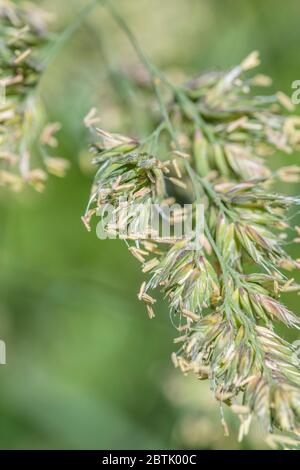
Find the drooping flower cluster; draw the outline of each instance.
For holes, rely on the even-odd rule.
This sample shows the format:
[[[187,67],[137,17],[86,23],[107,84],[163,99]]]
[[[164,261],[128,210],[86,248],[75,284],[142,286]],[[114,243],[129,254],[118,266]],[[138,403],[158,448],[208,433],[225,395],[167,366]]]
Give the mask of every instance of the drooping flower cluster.
[[[154,316],[154,299],[149,291],[158,288],[167,296],[172,317],[176,319],[180,336],[175,340],[183,345],[173,357],[174,363],[185,373],[191,370],[201,379],[209,379],[212,390],[218,400],[227,404],[238,414],[241,421],[240,437],[246,434],[253,414],[259,419],[267,433],[280,432],[272,436],[272,443],[297,444],[298,440],[283,433],[300,434],[300,363],[296,348],[279,337],[274,331],[277,324],[299,329],[300,318],[281,303],[280,294],[300,291],[300,286],[287,276],[287,272],[300,267],[300,260],[294,260],[285,250],[286,244],[292,242],[288,212],[291,207],[300,203],[299,198],[278,194],[271,187],[278,180],[288,183],[299,182],[299,168],[293,165],[272,171],[266,159],[277,151],[291,153],[300,148],[299,119],[289,115],[293,105],[283,93],[270,96],[255,96],[252,91],[253,87],[269,85],[270,79],[260,74],[248,79],[245,73],[259,63],[257,53],[252,53],[238,66],[227,72],[207,73],[179,87],[170,86],[173,99],[164,106],[161,120],[151,135],[146,139],[139,141],[98,131],[105,139],[107,146],[94,144],[97,156],[94,163],[100,163],[87,216],[89,218],[103,202],[122,194],[134,199],[136,193],[156,203],[158,194],[168,204],[175,200],[183,210],[186,201],[204,206],[203,232],[197,235],[201,244],[194,249],[186,238],[174,238],[162,247],[151,239],[138,238],[130,249],[142,264],[142,270],[151,276],[141,287],[138,298],[145,301],[150,318]],[[87,125],[97,127],[92,118]],[[158,79],[154,84],[156,88],[161,84]],[[154,191],[157,186],[164,189]]]
[[[38,190],[42,190],[46,181],[48,172],[59,176],[63,176],[68,167],[68,162],[60,158],[50,156],[50,150],[57,146],[55,134],[60,128],[59,124],[47,124],[44,110],[41,102],[35,94],[43,69],[40,56],[41,50],[48,44],[47,21],[47,15],[35,5],[25,2],[15,3],[9,0],[0,0],[0,18],[1,30],[0,53],[1,62],[0,67],[0,90],[1,94],[0,109],[0,185],[5,185],[16,191],[22,189],[25,183],[29,183]]]
[[[201,379],[210,379],[214,393],[217,399],[228,404],[234,412],[238,413],[241,420],[240,438],[247,433],[253,413],[257,416],[264,426],[267,432],[272,432],[275,428],[298,433],[300,424],[300,408],[299,395],[300,375],[299,366],[295,358],[295,350],[290,344],[283,340],[270,329],[258,325],[253,328],[249,328],[243,316],[248,314],[251,319],[252,311],[249,304],[246,310],[238,302],[228,307],[226,312],[218,311],[205,317],[198,322],[192,330],[180,353],[174,356],[174,363],[181,368],[183,372],[193,371]],[[229,314],[234,323],[229,322],[225,316]],[[239,402],[235,399],[240,393]]]
[[[88,229],[90,229],[89,223],[92,216],[96,213],[96,209],[105,209],[109,203],[113,208],[114,212],[106,229],[110,232],[117,235],[118,232],[124,232],[125,238],[130,238],[129,233],[136,239],[142,238],[139,232],[141,221],[147,219],[151,204],[163,200],[165,193],[165,184],[164,175],[168,173],[168,167],[148,153],[140,150],[140,144],[138,140],[124,137],[118,134],[110,134],[96,127],[97,142],[93,144],[93,151],[97,154],[93,162],[101,165],[96,176],[89,205],[83,220]],[[89,117],[86,122],[90,128]]]
[[[283,110],[292,111],[293,105],[288,97],[281,92],[271,96],[254,96],[251,92],[253,87],[267,86],[272,82],[268,76],[258,75],[251,78],[244,78],[245,72],[259,64],[258,53],[254,52],[239,65],[228,72],[207,73],[187,83],[184,89],[193,104],[194,111],[186,106],[183,113],[178,112],[182,120],[195,118],[194,113],[200,114],[206,125],[194,130],[194,138],[191,132],[194,128],[190,126],[186,141],[186,149],[194,152],[195,163],[198,173],[202,176],[207,176],[211,170],[216,172],[227,182],[227,178],[239,180],[260,179],[265,179],[271,176],[270,169],[263,159],[270,156],[279,150],[289,154],[300,148],[300,117],[283,115]],[[287,170],[286,179],[290,173],[299,171],[294,167]],[[174,114],[177,108],[174,104]]]

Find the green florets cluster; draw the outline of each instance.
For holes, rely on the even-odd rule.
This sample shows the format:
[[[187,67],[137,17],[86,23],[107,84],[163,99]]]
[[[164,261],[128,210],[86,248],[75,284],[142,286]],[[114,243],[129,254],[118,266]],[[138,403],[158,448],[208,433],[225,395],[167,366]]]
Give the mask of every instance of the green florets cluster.
[[[185,239],[174,239],[162,245],[150,238],[135,240],[129,251],[142,263],[142,270],[151,277],[141,285],[138,297],[145,302],[151,319],[154,315],[155,299],[149,294],[152,289],[160,289],[168,300],[172,316],[181,335],[175,341],[183,344],[172,360],[185,373],[192,370],[200,379],[210,380],[212,390],[218,400],[228,404],[241,420],[240,438],[247,433],[253,414],[261,421],[267,434],[272,433],[270,444],[297,445],[300,428],[300,385],[299,358],[294,347],[279,337],[273,330],[279,322],[291,328],[299,328],[300,319],[280,302],[281,293],[297,292],[300,288],[286,272],[300,268],[300,262],[286,253],[285,246],[292,229],[289,222],[288,211],[300,202],[298,198],[278,194],[271,189],[275,181],[293,183],[299,181],[299,168],[293,165],[272,172],[267,161],[277,150],[290,154],[299,149],[300,139],[299,119],[289,114],[293,107],[287,96],[282,93],[265,96],[253,94],[256,87],[270,85],[270,79],[262,74],[248,78],[248,71],[259,64],[258,54],[254,51],[238,66],[226,72],[207,73],[176,88],[157,72],[153,82],[162,112],[162,118],[148,138],[140,140],[108,134],[98,129],[98,135],[106,135],[106,147],[97,144],[93,145],[99,167],[87,215],[89,219],[103,203],[102,193],[110,195],[117,191],[125,196],[146,191],[147,197],[157,202],[157,193],[149,189],[149,179],[139,177],[145,153],[157,169],[150,179],[152,188],[160,181],[161,197],[167,205],[175,201],[182,207],[187,200],[192,204],[201,202],[205,209],[204,232],[200,235],[201,247],[193,252]],[[85,123],[97,133],[96,119],[93,111]],[[165,105],[160,90],[163,85],[170,91],[171,98]],[[161,172],[161,164],[168,170]],[[298,227],[295,240],[299,241]]]

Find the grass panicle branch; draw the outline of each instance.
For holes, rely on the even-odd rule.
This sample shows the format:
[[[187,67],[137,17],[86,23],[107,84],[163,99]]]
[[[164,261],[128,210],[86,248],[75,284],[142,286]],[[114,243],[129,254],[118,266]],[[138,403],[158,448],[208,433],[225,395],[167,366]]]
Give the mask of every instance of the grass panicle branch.
[[[205,205],[205,230],[201,237],[201,248],[193,251],[187,248],[187,240],[173,240],[162,247],[149,238],[127,239],[131,253],[139,260],[149,277],[141,287],[138,297],[145,302],[149,316],[153,319],[155,300],[150,291],[160,289],[167,298],[180,335],[176,342],[182,343],[178,352],[173,354],[174,364],[184,372],[193,371],[199,379],[208,379],[216,399],[229,405],[240,418],[240,440],[248,431],[252,417],[256,415],[268,435],[273,432],[272,442],[286,446],[288,442],[296,446],[300,428],[300,384],[299,361],[294,347],[273,332],[279,322],[291,328],[299,328],[300,319],[280,302],[281,293],[299,291],[300,287],[286,273],[300,267],[299,260],[292,259],[285,249],[287,238],[292,232],[289,222],[289,210],[299,203],[299,198],[276,193],[271,189],[275,182],[293,183],[299,181],[299,168],[293,165],[272,172],[268,163],[269,156],[281,151],[290,154],[300,149],[300,119],[291,115],[292,105],[283,93],[263,96],[254,94],[251,90],[271,84],[267,76],[249,74],[259,63],[258,52],[253,52],[239,65],[226,72],[205,73],[176,88],[153,66],[141,51],[136,39],[111,4],[109,8],[134,47],[151,77],[161,112],[160,120],[148,138],[140,140],[108,133],[97,127],[94,109],[85,122],[96,136],[92,149],[96,155],[93,161],[99,166],[85,220],[88,227],[95,212],[108,202],[115,202],[115,212],[121,211],[117,201],[120,195],[132,201],[140,198],[146,209],[149,202],[164,201],[166,205],[176,202],[183,207],[184,200],[194,204],[200,201]],[[165,102],[160,87],[166,87],[172,96],[171,101]],[[136,224],[141,214],[132,212],[126,223]]]

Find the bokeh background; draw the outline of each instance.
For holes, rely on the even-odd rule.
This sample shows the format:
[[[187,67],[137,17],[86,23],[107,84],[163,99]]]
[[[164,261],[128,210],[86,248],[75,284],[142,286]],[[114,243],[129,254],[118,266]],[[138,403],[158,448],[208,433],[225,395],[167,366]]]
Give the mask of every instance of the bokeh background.
[[[157,448],[162,449],[256,449],[267,448],[256,425],[246,440],[237,444],[238,421],[225,411],[231,432],[230,437],[224,437],[218,406],[211,397],[208,386],[192,377],[184,377],[174,370],[170,360],[175,333],[166,306],[161,300],[156,319],[150,321],[136,295],[142,279],[138,265],[120,241],[98,241],[94,231],[87,233],[80,220],[89,194],[92,173],[87,152],[88,137],[81,121],[92,105],[99,109],[103,128],[142,135],[147,132],[150,101],[134,85],[132,77],[142,74],[137,59],[124,36],[100,5],[60,50],[43,78],[41,92],[51,119],[62,123],[58,154],[72,161],[72,168],[66,179],[51,178],[45,192],[41,195],[29,190],[19,196],[0,190],[0,336],[7,344],[7,366],[0,366],[0,449],[68,448],[73,449]],[[291,94],[291,82],[300,78],[299,55],[300,34],[299,23],[300,4],[298,0],[273,1],[269,0],[133,0],[129,1],[113,0],[115,4],[135,33],[148,56],[175,81],[207,69],[229,67],[236,64],[255,48],[261,52],[262,62],[261,72],[273,76],[273,88]],[[57,33],[74,21],[78,12],[88,1],[35,1],[54,14],[53,29]],[[299,157],[279,156],[274,161],[274,165],[295,163]],[[289,306],[299,313],[299,297],[289,299]],[[297,339],[297,334],[282,333],[291,340]],[[292,190],[299,193],[296,184]]]

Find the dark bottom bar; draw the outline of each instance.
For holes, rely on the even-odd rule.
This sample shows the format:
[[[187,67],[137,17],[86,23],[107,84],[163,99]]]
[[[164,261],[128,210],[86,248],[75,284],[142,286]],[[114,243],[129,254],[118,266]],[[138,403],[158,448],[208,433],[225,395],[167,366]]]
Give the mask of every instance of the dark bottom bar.
[[[245,451],[180,451],[176,450],[166,451],[154,450],[148,451],[124,450],[66,451],[0,451],[1,467],[4,468],[4,463],[11,464],[32,464],[36,463],[40,466],[61,464],[72,467],[83,468],[89,467],[96,468],[100,466],[124,466],[127,468],[136,468],[142,465],[170,465],[199,466],[210,465],[219,461],[222,465],[227,464],[236,464],[243,465],[246,463],[252,465],[256,463],[270,465],[276,464],[281,466],[288,463],[289,459],[294,458],[295,454],[291,452],[273,451],[251,451],[245,456]]]

